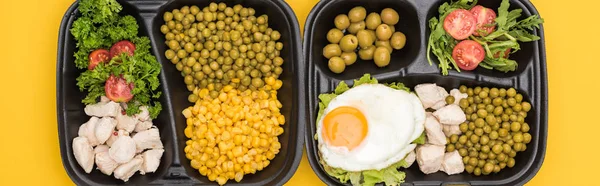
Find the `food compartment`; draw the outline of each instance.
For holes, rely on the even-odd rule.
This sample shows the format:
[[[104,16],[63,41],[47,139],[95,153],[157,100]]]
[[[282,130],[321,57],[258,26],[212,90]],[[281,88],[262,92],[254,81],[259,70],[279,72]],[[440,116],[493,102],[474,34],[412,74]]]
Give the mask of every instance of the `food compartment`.
[[[535,56],[539,55],[539,48],[543,41],[543,37],[541,40],[530,42],[518,42],[520,46],[520,50],[516,52],[512,51],[508,58],[516,61],[518,65],[515,71],[503,72],[496,70],[483,68],[481,65],[474,70],[468,71],[461,70],[461,73],[467,74],[470,76],[482,75],[491,77],[506,78],[517,76],[527,71],[528,68],[535,68],[531,63],[539,63],[540,59]],[[510,4],[509,11],[516,9],[522,9],[521,16],[516,20],[518,21],[522,20],[532,15],[538,14],[537,10],[530,4],[526,4],[518,0],[510,0]],[[432,2],[430,7],[427,13],[425,30],[426,28],[426,42],[428,41],[431,30],[429,27],[429,20],[434,17],[439,18],[438,8],[445,2],[452,2],[449,0],[440,0],[436,2]],[[490,0],[486,1],[478,1],[477,5],[481,5],[492,10],[498,15],[498,9],[502,0]],[[424,55],[429,55],[434,66],[439,65],[439,60],[432,52],[428,53],[423,52]],[[535,29],[531,33],[538,36],[542,36],[540,29]],[[455,69],[450,69],[449,73],[457,73]],[[429,65],[425,59],[422,65]],[[441,73],[438,67],[438,73]],[[441,23],[444,20],[440,20]],[[427,48],[427,43],[425,44]]]
[[[207,177],[200,174],[198,170],[191,167],[190,162],[186,157],[184,150],[188,139],[183,132],[186,127],[186,120],[181,111],[195,104],[188,102],[188,97],[192,92],[187,90],[183,75],[170,60],[166,58],[165,53],[168,48],[164,34],[160,31],[160,27],[165,24],[163,13],[186,6],[197,5],[201,10],[213,2],[217,3],[224,2],[229,8],[237,4],[255,9],[255,16],[265,14],[269,17],[268,21],[269,27],[280,32],[282,37],[278,40],[284,45],[280,55],[284,61],[282,66],[283,72],[278,78],[284,83],[278,91],[278,99],[283,106],[280,111],[285,117],[284,132],[278,137],[282,147],[279,152],[267,167],[253,174],[244,175],[242,181],[238,183],[231,179],[226,184],[253,185],[272,185],[283,184],[293,175],[301,158],[303,138],[303,127],[300,116],[303,111],[302,107],[298,102],[302,100],[300,95],[303,89],[300,82],[302,76],[301,45],[298,23],[291,9],[284,1],[240,0],[212,1],[173,0],[160,7],[152,21],[151,32],[159,54],[158,59],[163,62],[163,69],[165,73],[165,79],[169,85],[170,102],[173,109],[177,140],[180,149],[176,149],[179,153],[179,160],[184,168],[187,176],[192,177],[191,183],[198,184],[216,184],[216,182],[209,181]]]
[[[87,93],[79,91],[76,79],[84,70],[76,68],[74,62],[75,59],[73,55],[76,50],[76,42],[71,34],[69,30],[76,19],[80,15],[77,11],[77,3],[74,3],[69,9],[62,21],[59,39],[59,51],[57,67],[57,105],[59,132],[62,159],[64,167],[68,174],[75,183],[81,185],[122,185],[129,184],[146,185],[162,177],[167,171],[172,164],[174,148],[173,133],[169,114],[168,98],[163,94],[158,101],[163,105],[163,109],[157,118],[152,121],[160,131],[161,140],[165,150],[161,158],[160,164],[156,172],[142,175],[137,172],[126,182],[117,179],[112,175],[106,175],[97,170],[95,165],[91,173],[87,174],[77,162],[73,154],[72,143],[73,139],[78,136],[78,130],[81,125],[89,120],[90,117],[85,114],[84,110],[85,106],[81,101]],[[148,36],[145,24],[137,9],[126,1],[119,1],[123,8],[119,15],[130,15],[136,18],[139,28],[138,36]],[[158,90],[166,92],[165,86],[163,86],[165,82],[161,80]],[[157,53],[152,53],[158,57]]]
[[[514,87],[518,93],[523,94],[523,101],[527,101],[532,104],[532,108],[525,120],[529,124],[531,128],[529,132],[532,136],[532,141],[527,145],[527,149],[522,152],[518,152],[515,158],[516,163],[514,167],[502,169],[499,173],[483,176],[475,176],[466,172],[450,176],[443,172],[439,172],[427,175],[421,172],[417,163],[413,163],[411,167],[402,170],[406,173],[405,183],[417,185],[435,185],[455,183],[465,183],[471,185],[517,185],[522,184],[533,176],[541,164],[545,147],[546,127],[542,121],[546,119],[540,114],[544,109],[539,97],[535,97],[531,95],[539,95],[539,90],[534,89],[529,86],[522,87],[516,84],[496,83],[479,81],[461,77],[445,76],[435,74],[433,75],[411,75],[403,77],[393,76],[372,76],[382,83],[387,83],[398,82],[402,83],[412,91],[416,85],[424,83],[435,83],[449,91],[462,85],[473,88],[477,86],[485,87],[508,88]],[[324,170],[319,161],[317,142],[314,138],[316,131],[316,119],[319,101],[317,97],[320,94],[333,92],[339,81],[337,80],[323,80],[321,84],[329,84],[332,86],[316,86],[309,90],[311,95],[308,100],[308,108],[309,118],[306,135],[308,159],[316,174],[328,185],[343,185],[336,179],[328,175]],[[351,88],[353,84],[353,80],[347,80],[346,82]]]
[[[314,64],[318,71],[326,76],[342,80],[352,79],[361,77],[365,73],[377,74],[388,73],[396,73],[405,67],[413,63],[421,51],[421,29],[419,17],[415,5],[410,1],[405,1],[383,0],[377,2],[362,0],[335,0],[324,3],[322,6],[315,7],[312,14],[307,21],[305,31],[305,47],[307,59]],[[335,17],[340,14],[348,14],[349,10],[357,6],[363,6],[366,10],[368,14],[374,12],[380,13],[385,8],[393,8],[399,15],[399,21],[394,27],[396,31],[400,31],[406,35],[406,45],[401,50],[392,50],[390,64],[382,68],[376,66],[373,60],[364,61],[358,58],[354,64],[345,67],[345,70],[341,74],[336,74],[331,71],[328,66],[328,59],[323,56],[323,49],[326,45],[330,44],[327,39],[327,34],[330,29],[335,28],[334,21]]]

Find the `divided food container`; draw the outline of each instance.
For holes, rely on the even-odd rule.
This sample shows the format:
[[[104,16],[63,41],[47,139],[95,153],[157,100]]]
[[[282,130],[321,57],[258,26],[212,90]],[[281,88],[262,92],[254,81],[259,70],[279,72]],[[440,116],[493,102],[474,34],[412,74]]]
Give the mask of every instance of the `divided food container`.
[[[322,0],[313,8],[306,22],[302,43],[297,19],[290,7],[282,0],[234,0],[218,1],[168,0],[119,0],[124,9],[120,13],[135,16],[140,27],[139,35],[149,37],[152,42],[151,51],[162,65],[160,77],[162,95],[159,101],[164,106],[161,114],[153,122],[160,130],[165,151],[157,172],[144,175],[136,174],[126,183],[94,170],[91,174],[86,174],[79,166],[74,158],[71,145],[80,125],[89,119],[83,111],[84,106],[80,101],[86,95],[78,90],[75,79],[83,71],[76,68],[74,64],[75,41],[69,31],[74,20],[79,16],[76,2],[67,10],[60,27],[57,64],[57,104],[60,148],[64,167],[71,178],[77,185],[123,185],[127,184],[144,185],[216,185],[191,167],[183,151],[187,139],[183,133],[186,123],[181,111],[191,105],[186,99],[189,94],[180,73],[164,54],[167,48],[160,27],[164,23],[162,13],[187,5],[207,6],[211,2],[224,2],[229,6],[236,4],[254,8],[258,14],[266,14],[271,18],[269,22],[271,27],[281,32],[284,48],[281,55],[285,61],[281,78],[284,83],[278,94],[283,105],[282,112],[286,116],[285,132],[279,137],[282,145],[281,151],[267,168],[253,175],[246,175],[240,184],[229,180],[228,185],[281,185],[288,181],[296,170],[301,158],[303,143],[305,141],[309,160],[313,170],[326,185],[342,185],[338,180],[327,175],[319,163],[317,143],[314,139],[319,94],[332,92],[340,80],[352,85],[352,81],[366,73],[370,74],[381,82],[401,82],[411,88],[420,83],[435,83],[448,89],[456,88],[460,85],[475,86],[513,87],[524,95],[524,100],[531,102],[533,108],[526,121],[531,127],[532,142],[528,146],[526,151],[517,154],[515,167],[504,169],[500,173],[477,177],[466,173],[450,176],[440,172],[428,175],[421,173],[416,164],[406,170],[406,185],[521,185],[531,179],[541,167],[546,149],[548,101],[546,65],[543,28],[534,32],[543,39],[535,42],[521,43],[521,50],[509,56],[520,64],[515,72],[504,73],[480,68],[473,71],[459,73],[451,69],[449,76],[442,76],[437,65],[437,58],[431,54],[434,61],[432,67],[428,64],[426,51],[429,33],[428,19],[438,16],[438,7],[447,0]],[[334,26],[333,21],[335,16],[346,13],[355,6],[364,6],[368,12],[379,12],[384,8],[393,8],[400,14],[400,20],[395,29],[406,34],[407,42],[404,49],[392,52],[390,66],[378,69],[372,61],[358,61],[349,67],[341,74],[334,74],[327,67],[327,60],[322,54],[323,47],[327,44],[326,33]],[[523,17],[539,13],[528,0],[512,0],[510,9],[523,8]],[[501,0],[479,1],[479,3],[494,10],[498,8]]]
[[[143,175],[135,174],[127,183],[103,174],[97,170],[93,170],[91,174],[86,174],[76,161],[72,151],[72,141],[77,135],[79,126],[90,118],[84,114],[84,106],[81,102],[85,95],[76,87],[76,79],[83,70],[76,69],[74,62],[75,41],[69,30],[72,26],[73,21],[80,16],[77,10],[77,1],[68,9],[61,23],[59,36],[57,66],[57,104],[60,148],[63,164],[68,174],[77,185],[172,185],[176,184],[195,185],[216,185],[190,166],[190,161],[185,156],[184,148],[187,139],[183,132],[186,126],[185,117],[181,114],[182,110],[193,105],[186,100],[190,93],[184,84],[183,78],[172,63],[163,55],[167,49],[164,36],[160,31],[160,26],[164,24],[163,13],[187,5],[208,6],[211,1],[176,0],[167,1],[163,0],[117,0],[124,7],[120,14],[134,16],[139,24],[139,36],[148,36],[152,43],[151,51],[162,65],[162,70],[159,77],[163,94],[160,99],[163,109],[158,117],[152,122],[159,128],[161,138],[165,151],[162,157],[158,170],[154,173]],[[280,78],[283,82],[283,87],[279,90],[278,97],[283,106],[281,113],[285,116],[287,123],[283,125],[284,133],[278,138],[282,146],[280,152],[271,162],[269,166],[255,174],[245,175],[241,182],[229,181],[227,185],[281,185],[289,180],[296,170],[301,158],[304,139],[304,118],[305,114],[304,93],[304,68],[301,50],[300,31],[296,17],[290,7],[282,0],[234,0],[232,1],[212,1],[213,2],[225,2],[229,7],[237,4],[254,8],[259,15],[266,14],[274,19],[269,20],[270,27],[281,32],[281,40],[284,46],[280,56],[284,59],[283,72]]]
[[[449,0],[380,0],[376,1],[360,0],[332,0],[330,1],[320,1],[312,10],[307,19],[305,24],[303,49],[307,72],[305,87],[308,93],[306,102],[307,106],[307,117],[305,137],[308,159],[313,169],[320,179],[328,185],[340,185],[341,183],[335,178],[328,176],[319,162],[317,142],[313,137],[316,131],[316,120],[318,109],[318,94],[333,92],[340,81],[345,81],[349,85],[366,73],[370,74],[381,82],[401,82],[413,90],[415,85],[423,83],[435,83],[447,89],[457,88],[461,85],[474,86],[488,86],[508,88],[513,87],[524,96],[524,100],[531,102],[533,109],[525,120],[531,127],[532,142],[527,146],[527,151],[517,153],[515,167],[504,169],[499,173],[486,176],[474,176],[465,172],[457,175],[449,176],[442,172],[426,175],[421,172],[416,163],[406,170],[406,185],[521,185],[528,181],[534,176],[541,166],[546,148],[547,126],[547,111],[548,107],[546,65],[543,29],[535,30],[535,35],[542,37],[539,41],[527,43],[521,43],[521,50],[511,55],[510,59],[518,61],[517,71],[506,73],[479,68],[471,72],[464,71],[460,73],[451,70],[448,76],[442,76],[440,70],[437,66],[437,58],[431,53],[434,65],[430,66],[427,60],[427,46],[430,30],[428,26],[429,19],[439,16],[438,7]],[[328,60],[322,55],[322,50],[328,43],[326,33],[334,27],[334,18],[339,14],[347,14],[354,6],[364,6],[368,12],[380,12],[385,8],[393,8],[399,13],[400,21],[395,25],[395,29],[404,33],[407,39],[406,45],[403,49],[392,52],[390,66],[383,68],[377,68],[373,61],[363,61],[359,60],[351,66],[347,66],[344,72],[340,74],[335,74],[330,71],[327,65]],[[522,18],[538,13],[529,0],[511,0],[511,10],[517,8],[523,9]],[[501,0],[478,1],[483,6],[496,10],[500,5]]]

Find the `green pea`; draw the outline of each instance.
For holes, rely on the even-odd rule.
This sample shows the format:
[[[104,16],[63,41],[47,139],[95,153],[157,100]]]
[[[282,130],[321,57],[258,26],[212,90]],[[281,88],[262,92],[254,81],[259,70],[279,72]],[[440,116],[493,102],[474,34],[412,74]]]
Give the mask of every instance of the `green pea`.
[[[480,118],[485,118],[487,115],[487,111],[483,109],[479,109],[478,111],[477,109],[477,116]]]
[[[521,103],[522,109],[523,111],[528,112],[531,110],[531,104],[527,102],[523,102]]]
[[[485,123],[484,119],[480,118],[477,118],[474,123],[475,126],[478,127],[482,127],[486,124]]]
[[[489,143],[489,137],[487,136],[481,136],[480,141],[479,140],[480,144],[485,145]]]
[[[514,167],[515,163],[515,159],[513,158],[509,158],[507,164],[508,167],[510,168]]]
[[[481,159],[479,160],[478,161],[478,166],[477,164],[478,168],[483,168],[484,164],[485,166],[486,161]]]
[[[493,140],[494,140],[498,139],[499,135],[500,134],[496,131],[492,131],[489,135],[489,138]]]
[[[478,86],[476,87],[475,87],[473,91],[475,93],[473,94],[479,95],[480,91],[481,93],[482,88]]]
[[[508,130],[504,128],[500,129],[498,131],[499,136],[502,137],[506,137],[508,134]]]
[[[468,129],[471,130],[472,133],[472,129],[473,130],[477,127],[476,122],[470,122],[468,125]]]
[[[466,149],[462,148],[460,149],[458,150],[460,151],[458,151],[461,156],[464,157],[469,157],[467,155],[468,151]]]
[[[477,136],[482,136],[484,132],[482,128],[477,128],[474,130],[474,134]]]
[[[470,140],[472,143],[477,143],[479,140],[479,136],[477,135],[471,135]]]
[[[512,151],[511,145],[507,144],[506,144],[501,145],[503,146],[503,152],[507,154],[510,153],[511,149]]]
[[[491,133],[492,131],[492,127],[489,125],[487,125],[483,127],[483,131],[487,134]]]
[[[198,99],[199,98],[198,95],[194,94],[190,94],[188,97],[188,101],[192,103],[195,103]]]
[[[510,128],[512,132],[515,132],[520,131],[521,127],[521,123],[517,122],[512,122]]]
[[[465,132],[468,130],[468,124],[464,123],[460,124],[459,127],[460,131],[464,133]]]
[[[480,91],[478,95],[479,97],[483,99],[488,97],[488,92],[484,91]]]
[[[500,153],[501,154],[497,154],[496,159],[501,162],[505,162],[507,159],[508,158],[506,154]]]
[[[452,144],[448,144],[446,147],[446,152],[451,152],[455,150],[455,146]]]
[[[465,135],[461,135],[458,140],[459,143],[462,144],[466,144],[467,140],[467,136]]]

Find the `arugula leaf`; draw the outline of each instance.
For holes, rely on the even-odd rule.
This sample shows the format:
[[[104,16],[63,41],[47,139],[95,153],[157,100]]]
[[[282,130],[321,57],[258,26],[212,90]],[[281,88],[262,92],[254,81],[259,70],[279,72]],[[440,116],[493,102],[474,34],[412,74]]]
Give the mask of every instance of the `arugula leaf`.
[[[525,29],[532,30],[535,28],[539,29],[541,24],[545,21],[538,16],[540,15],[533,15],[523,20],[519,21],[516,27],[520,29]]]

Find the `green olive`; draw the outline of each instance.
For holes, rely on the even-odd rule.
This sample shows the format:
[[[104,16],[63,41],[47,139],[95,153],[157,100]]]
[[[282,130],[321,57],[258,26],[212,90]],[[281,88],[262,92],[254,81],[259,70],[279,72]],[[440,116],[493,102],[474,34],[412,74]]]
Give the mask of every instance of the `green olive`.
[[[372,12],[374,13],[370,13],[366,18],[366,27],[369,29],[374,30],[382,23],[380,15],[378,13]]]
[[[366,16],[366,10],[365,8],[361,6],[359,6],[352,8],[348,13],[348,15],[350,22],[354,23],[359,22],[364,20]]]
[[[347,31],[351,34],[357,34],[359,30],[364,30],[366,25],[364,21],[359,21],[361,22],[358,22],[350,24],[350,26],[345,30]]]
[[[357,37],[353,35],[345,35],[347,36],[343,36],[340,41],[339,44],[340,47],[343,52],[354,52],[358,46],[359,42]]]
[[[371,47],[364,48],[359,50],[358,53],[360,59],[365,60],[372,60],[373,58],[376,47],[374,46],[369,46]]]
[[[328,65],[329,69],[333,72],[337,74],[342,73],[345,69],[346,65],[343,59],[339,57],[333,57],[329,60]]]
[[[332,58],[333,57],[340,56],[341,54],[341,49],[339,45],[337,44],[327,44],[323,49],[323,55],[328,59]]]
[[[363,30],[359,30],[357,34],[358,43],[361,48],[365,48],[373,45],[374,41],[374,40],[368,32],[369,31]]]
[[[339,14],[341,15],[336,16],[334,22],[336,28],[340,30],[344,30],[348,28],[350,25],[350,21],[348,16],[344,14]]]
[[[390,40],[391,37],[393,32],[391,30],[389,25],[385,24],[382,24],[378,26],[376,30],[376,35],[378,40],[384,40],[382,41],[389,40]]]
[[[394,25],[398,23],[399,19],[399,15],[398,14],[394,9],[390,8],[386,8],[382,10],[380,16],[381,14],[381,19],[383,23],[390,25]]]
[[[354,52],[343,52],[340,56],[344,61],[347,66],[351,65],[355,63],[357,59],[357,54]]]
[[[385,47],[377,47],[375,50],[373,58],[375,63],[378,67],[384,67],[390,64],[391,59],[391,55],[389,50]]]
[[[393,48],[391,47],[390,42],[386,40],[387,41],[383,41],[377,40],[379,41],[375,41],[375,46],[378,47],[385,47],[390,53],[393,52]]]

